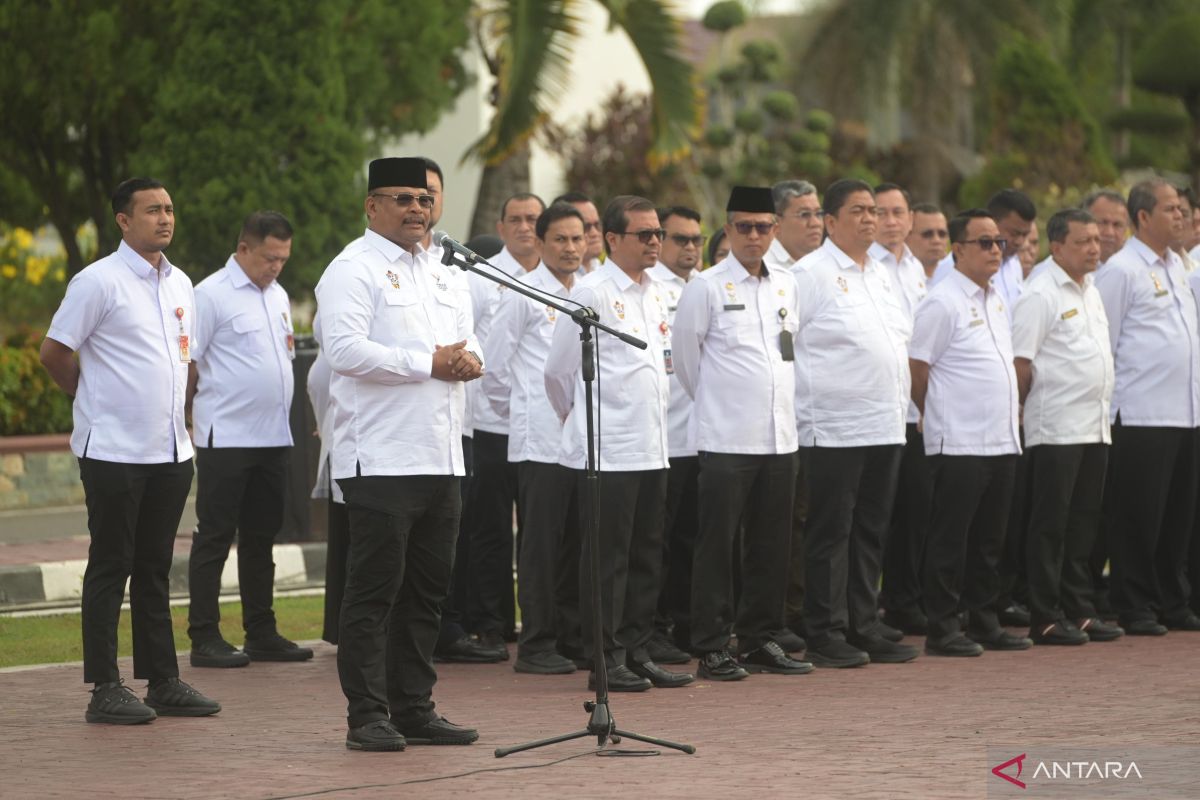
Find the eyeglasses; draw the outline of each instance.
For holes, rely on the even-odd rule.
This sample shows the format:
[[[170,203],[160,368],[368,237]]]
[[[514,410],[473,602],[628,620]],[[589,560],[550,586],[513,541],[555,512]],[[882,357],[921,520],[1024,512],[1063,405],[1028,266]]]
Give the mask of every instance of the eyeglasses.
[[[991,250],[994,246],[1003,251],[1008,244],[1008,240],[1004,238],[1000,238],[980,237],[980,238],[969,240],[964,240],[960,243],[965,245],[970,244],[977,244],[980,249],[986,252]]]
[[[395,194],[377,193],[371,193],[370,196],[375,197],[384,197],[392,199],[400,208],[406,208],[412,205],[415,200],[421,208],[428,209],[432,209],[435,202],[434,196],[429,194],[415,195],[411,193],[399,193]]]
[[[747,236],[753,231],[757,232],[760,236],[765,236],[769,234],[774,230],[776,223],[772,222],[758,222],[756,223],[744,221],[733,223],[733,226],[739,235]]]
[[[671,234],[669,238],[671,239],[673,243],[680,247],[684,247],[691,245],[698,248],[702,246],[705,240],[703,235],[688,236],[680,234]]]
[[[948,238],[948,229],[927,229],[919,232],[919,236],[925,239],[942,238]]]
[[[585,233],[589,233],[593,231],[599,231],[601,227],[601,223],[598,221],[591,222],[584,222],[584,229]]]
[[[788,214],[782,215],[789,218],[797,219],[805,223],[822,218],[824,214],[824,212],[820,210],[807,210],[792,214]]]
[[[647,229],[633,232],[627,231],[618,233],[622,236],[628,236],[626,235],[636,236],[640,243],[645,244],[649,244],[652,239],[656,238],[661,242],[665,237],[666,231],[658,227],[658,229]]]

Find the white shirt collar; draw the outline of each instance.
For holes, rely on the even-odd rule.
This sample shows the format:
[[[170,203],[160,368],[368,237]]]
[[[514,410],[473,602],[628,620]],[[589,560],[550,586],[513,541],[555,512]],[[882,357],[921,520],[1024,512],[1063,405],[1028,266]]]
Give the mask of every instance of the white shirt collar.
[[[117,254],[130,269],[141,278],[146,278],[158,271],[164,279],[169,276],[173,268],[165,253],[161,253],[161,262],[158,270],[143,257],[139,254],[122,239],[117,250]]]

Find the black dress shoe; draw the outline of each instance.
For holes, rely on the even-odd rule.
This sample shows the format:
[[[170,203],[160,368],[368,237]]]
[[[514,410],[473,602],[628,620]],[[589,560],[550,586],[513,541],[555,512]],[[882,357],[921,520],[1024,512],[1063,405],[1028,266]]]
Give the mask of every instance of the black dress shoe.
[[[738,663],[748,673],[769,673],[791,675],[801,675],[811,673],[814,669],[813,663],[792,659],[782,648],[779,644],[773,641],[769,641],[763,646],[751,651],[741,654],[738,659]]]
[[[1031,621],[1029,609],[1016,601],[998,612],[998,618],[1001,625],[1015,627],[1028,627]]]
[[[684,672],[672,672],[664,669],[651,661],[640,663],[631,661],[627,662],[627,666],[634,674],[650,681],[655,688],[671,688],[680,687],[692,683],[695,679],[693,674]]]
[[[1094,642],[1104,642],[1111,641],[1121,638],[1125,632],[1121,627],[1105,622],[1098,617],[1082,619],[1077,622],[1077,627],[1088,635],[1090,640]]]
[[[685,664],[691,662],[691,655],[675,646],[666,634],[660,631],[655,631],[646,645],[647,653],[651,661],[660,664]]]
[[[476,729],[456,725],[450,722],[443,717],[438,717],[422,724],[402,726],[393,723],[408,745],[468,745],[478,740],[479,735]]]
[[[153,709],[146,705],[127,687],[121,681],[99,683],[91,690],[92,696],[85,714],[86,721],[90,723],[101,723],[125,725],[143,724],[156,720],[157,714]]]
[[[926,616],[918,609],[887,609],[882,618],[887,625],[899,630],[906,635],[919,635],[923,636],[927,634],[928,624]]]
[[[521,673],[546,675],[557,674],[570,674],[576,671],[575,663],[555,652],[551,651],[531,654],[523,657],[519,652],[513,667],[514,671]]]
[[[1008,651],[1028,650],[1033,644],[1032,640],[1028,638],[1011,634],[1001,628],[994,631],[984,631],[976,632],[968,631],[967,635],[987,650]]]
[[[243,646],[243,652],[253,661],[290,662],[306,661],[313,658],[314,654],[312,648],[302,647],[280,635],[277,632],[267,637],[252,639],[248,637]]]
[[[882,620],[878,620],[874,627],[874,632],[880,637],[886,640],[894,643],[899,642],[904,638],[904,632],[883,622]]]
[[[844,641],[833,639],[819,646],[810,645],[805,657],[815,666],[825,668],[853,668],[867,665],[870,661],[868,654]]]
[[[773,641],[786,653],[801,653],[806,650],[807,644],[804,638],[789,628],[785,628],[780,631],[773,633],[772,636]]]
[[[251,659],[246,653],[235,648],[223,639],[216,639],[207,641],[193,643],[192,649],[190,653],[190,662],[192,667],[226,668],[242,667],[248,665]]]
[[[977,657],[983,654],[984,648],[979,644],[961,633],[956,632],[938,639],[926,639],[925,653],[932,656],[951,657]]]
[[[735,662],[727,650],[714,650],[706,653],[701,657],[698,672],[699,676],[704,679],[718,681],[736,681],[748,677],[749,673]]]
[[[1168,628],[1151,619],[1136,619],[1138,620],[1124,621],[1121,626],[1129,636],[1159,636],[1164,635],[1168,632]]]
[[[919,655],[919,651],[916,647],[908,645],[879,636],[872,637],[853,637],[849,639],[850,645],[868,654],[871,663],[905,663],[915,660]]]
[[[447,663],[495,663],[508,659],[507,649],[502,647],[490,647],[466,634],[442,648],[435,649],[433,657],[434,662]]]
[[[1166,625],[1169,630],[1186,631],[1200,631],[1200,616],[1190,613],[1180,617],[1166,620]]]
[[[144,703],[161,716],[199,717],[212,715],[221,711],[221,704],[207,697],[177,677],[152,680]]]
[[[1060,620],[1049,624],[1032,626],[1029,633],[1029,637],[1036,645],[1062,645],[1069,646],[1086,644],[1090,639],[1089,634],[1085,633],[1073,624],[1065,620]]]
[[[345,743],[347,749],[365,751],[379,752],[390,751],[401,751],[405,749],[406,743],[405,737],[399,733],[389,720],[376,720],[348,731]]]
[[[608,690],[612,692],[639,692],[649,690],[653,684],[649,679],[637,675],[624,665],[608,666],[606,671]],[[588,683],[588,689],[593,691],[596,687],[596,678],[594,672],[589,674]]]

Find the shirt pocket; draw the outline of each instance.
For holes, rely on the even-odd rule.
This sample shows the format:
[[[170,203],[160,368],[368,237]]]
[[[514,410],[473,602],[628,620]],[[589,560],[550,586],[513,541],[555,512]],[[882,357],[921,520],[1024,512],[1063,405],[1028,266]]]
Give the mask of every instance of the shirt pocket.
[[[236,338],[239,349],[249,353],[260,353],[263,349],[264,337],[263,333],[264,323],[262,317],[254,314],[241,314],[232,319],[231,326]]]
[[[716,326],[727,345],[731,347],[742,345],[752,346],[759,341],[759,335],[757,321],[750,311],[743,309],[721,311],[717,317]]]

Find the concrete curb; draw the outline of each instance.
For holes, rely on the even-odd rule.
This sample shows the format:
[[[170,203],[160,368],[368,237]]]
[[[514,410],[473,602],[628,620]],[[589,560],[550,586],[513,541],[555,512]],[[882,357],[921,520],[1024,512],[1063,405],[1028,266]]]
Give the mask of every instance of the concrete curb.
[[[0,611],[11,611],[80,601],[86,559],[0,567]],[[325,577],[326,543],[280,544],[274,546],[273,555],[276,566],[275,589],[297,589],[323,586]],[[170,572],[169,583],[171,597],[186,597],[188,593],[188,554],[175,554]],[[232,548],[222,574],[222,592],[237,591],[237,551]]]

